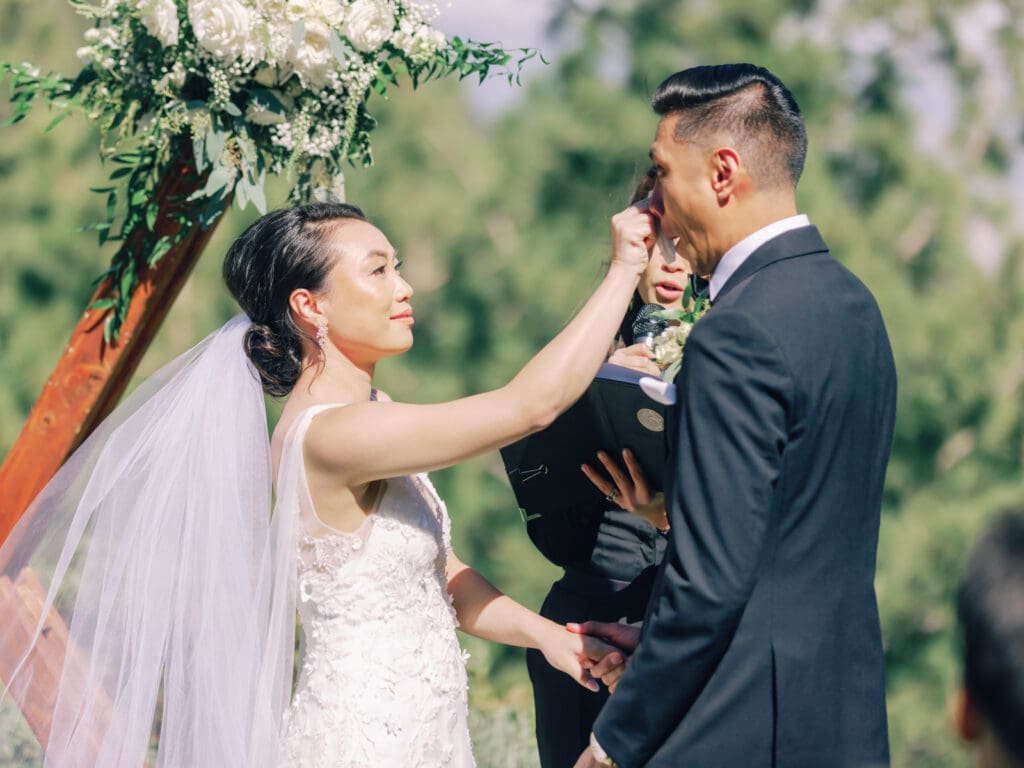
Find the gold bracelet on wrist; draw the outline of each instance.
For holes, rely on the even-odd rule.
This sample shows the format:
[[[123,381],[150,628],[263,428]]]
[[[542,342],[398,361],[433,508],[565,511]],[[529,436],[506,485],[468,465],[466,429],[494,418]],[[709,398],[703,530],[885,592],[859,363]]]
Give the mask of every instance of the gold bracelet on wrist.
[[[597,740],[595,734],[591,732],[589,741],[589,745],[595,759],[599,764],[608,768],[618,768],[617,764],[605,751],[600,745]]]

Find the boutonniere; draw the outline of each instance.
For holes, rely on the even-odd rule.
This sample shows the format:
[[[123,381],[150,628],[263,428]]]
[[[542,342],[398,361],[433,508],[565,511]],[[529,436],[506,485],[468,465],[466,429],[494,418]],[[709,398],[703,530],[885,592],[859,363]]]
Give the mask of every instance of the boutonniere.
[[[680,368],[685,345],[695,324],[710,309],[710,302],[703,296],[694,297],[689,283],[684,290],[681,309],[664,310],[654,315],[667,321],[668,327],[653,340],[652,360],[662,371],[661,378],[665,381],[673,381]]]

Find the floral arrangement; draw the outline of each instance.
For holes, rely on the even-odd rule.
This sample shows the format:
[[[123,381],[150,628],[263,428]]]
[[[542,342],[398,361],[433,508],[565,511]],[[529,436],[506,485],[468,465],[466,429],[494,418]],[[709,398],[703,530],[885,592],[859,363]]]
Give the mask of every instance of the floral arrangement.
[[[94,20],[78,53],[85,66],[75,79],[41,73],[33,65],[1,65],[12,81],[13,123],[23,119],[39,96],[59,112],[48,131],[72,109],[81,109],[100,126],[103,156],[116,166],[110,177],[113,185],[96,191],[107,195],[107,218],[94,225],[101,243],[144,230],[146,259],[152,266],[181,236],[156,236],[159,208],[153,189],[183,148],[191,149],[195,170],[206,179],[191,197],[193,215],[179,223],[206,227],[220,216],[233,195],[240,208],[251,204],[265,212],[265,175],[288,173],[293,180],[292,200],[343,199],[343,165],[371,165],[370,133],[376,124],[365,105],[372,93],[383,95],[405,74],[414,88],[426,80],[449,75],[486,77],[496,71],[516,80],[523,64],[538,53],[533,50],[506,51],[497,45],[448,39],[431,25],[438,9],[407,0],[69,0],[77,11]],[[104,338],[116,337],[137,282],[138,263],[121,249],[105,275],[112,287],[110,297],[93,304],[93,309],[111,309]]]
[[[694,296],[689,282],[684,290],[681,304],[682,308],[675,310],[663,310],[653,315],[667,321],[670,325],[653,340],[652,360],[662,371],[662,379],[670,382],[674,380],[681,365],[685,345],[695,324],[710,309],[710,304],[704,296]]]

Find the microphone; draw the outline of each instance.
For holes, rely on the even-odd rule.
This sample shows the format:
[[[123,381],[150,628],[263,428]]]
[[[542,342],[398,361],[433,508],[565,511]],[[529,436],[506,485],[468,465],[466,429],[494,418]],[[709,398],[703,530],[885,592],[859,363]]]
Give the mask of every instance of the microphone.
[[[655,303],[643,304],[637,313],[632,325],[634,343],[643,343],[653,350],[654,338],[668,327],[668,321],[653,315],[658,312],[663,311],[664,307]]]

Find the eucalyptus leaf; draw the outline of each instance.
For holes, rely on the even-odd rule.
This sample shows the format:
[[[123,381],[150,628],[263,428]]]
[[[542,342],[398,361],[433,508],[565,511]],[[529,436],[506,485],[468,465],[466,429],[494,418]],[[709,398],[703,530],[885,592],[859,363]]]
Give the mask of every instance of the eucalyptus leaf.
[[[263,109],[277,114],[286,115],[288,110],[273,90],[265,88],[257,88],[249,91],[250,100]]]
[[[226,189],[229,191],[233,188],[237,172],[232,168],[221,166],[215,168],[210,174],[203,189],[196,192],[189,196],[189,201],[205,198],[210,198]]]
[[[211,124],[206,136],[206,155],[211,164],[215,167],[220,165],[222,155],[225,144],[230,135],[228,131],[222,131],[218,130]]]
[[[267,213],[267,202],[264,187],[265,172],[260,178],[256,184],[250,185],[249,191],[253,203],[261,215]]]
[[[193,138],[193,154],[197,171],[203,173],[209,165],[205,152],[205,137],[200,135]]]
[[[340,64],[345,65],[353,58],[357,58],[358,54],[336,33],[332,32],[329,37],[329,45],[332,53],[335,58]]]
[[[250,185],[248,180],[244,176],[235,184],[236,202],[240,210],[244,210],[249,201],[249,193]]]

